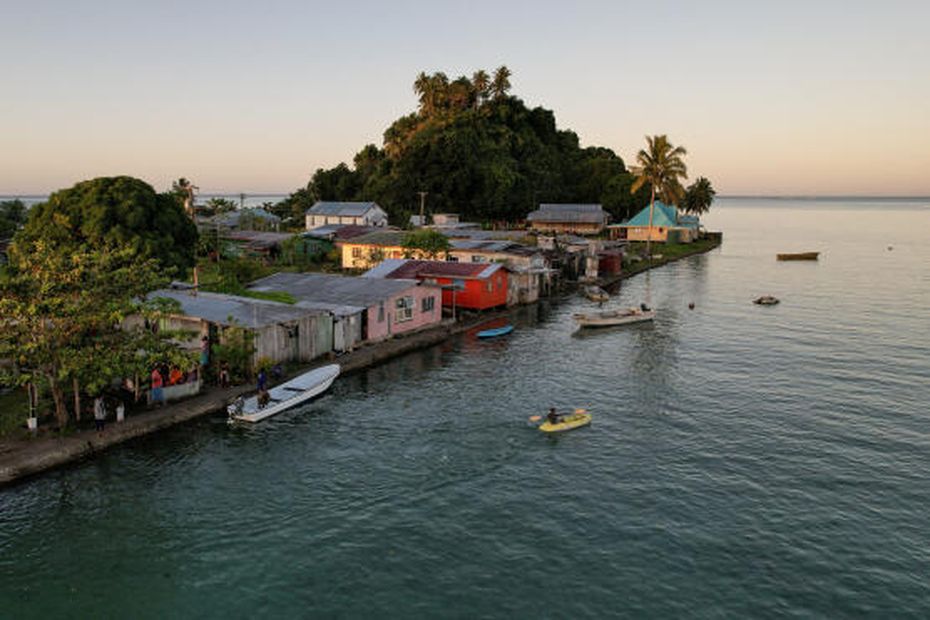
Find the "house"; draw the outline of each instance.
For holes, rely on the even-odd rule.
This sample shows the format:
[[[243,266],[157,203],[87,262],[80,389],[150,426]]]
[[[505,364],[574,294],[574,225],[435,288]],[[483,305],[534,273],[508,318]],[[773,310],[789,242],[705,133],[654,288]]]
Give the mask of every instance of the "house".
[[[601,204],[540,204],[538,209],[528,214],[526,218],[532,230],[547,233],[568,233],[592,235],[600,233],[606,225],[610,215],[603,210]]]
[[[234,210],[219,214],[211,218],[199,221],[198,226],[202,231],[213,230],[225,231],[232,230],[256,230],[275,231],[279,229],[281,218],[259,207]]]
[[[689,243],[698,238],[700,229],[699,219],[695,216],[680,214],[677,208],[657,200],[654,204],[652,220],[652,228],[649,227],[650,217],[650,206],[646,207],[626,222],[610,226],[610,234],[611,238],[633,241],[648,241],[678,243]]]
[[[541,249],[509,241],[504,240],[450,239],[449,261],[483,263],[497,262],[506,265],[509,271],[508,306],[519,304],[533,303],[538,300],[541,294],[548,294],[551,290],[553,271],[549,267],[549,263]]]
[[[344,335],[349,349],[356,343],[383,340],[392,336],[436,325],[441,321],[440,290],[434,286],[425,286],[415,279],[387,280],[372,280],[356,277],[311,273],[277,273],[252,283],[250,289],[256,291],[282,291],[291,294],[297,301],[296,306],[304,308],[327,309],[337,317],[334,329],[338,332],[342,323],[349,331]]]
[[[151,293],[149,297],[170,299],[180,303],[180,312],[162,320],[160,328],[190,333],[191,337],[185,346],[199,349],[201,337],[206,336],[213,342],[226,344],[236,328],[243,328],[254,346],[253,367],[264,357],[274,363],[294,361],[306,362],[333,351],[333,319],[325,310],[302,308],[287,304],[245,297],[200,291],[196,295],[186,290],[163,289]]]
[[[505,306],[508,300],[509,275],[505,266],[499,263],[468,263],[441,261],[387,259],[364,274],[363,278],[375,280],[382,278],[393,279],[408,279],[413,278],[429,284],[442,286],[442,306],[481,310]]]
[[[385,230],[337,241],[336,245],[341,249],[342,269],[368,269],[388,258],[428,258],[424,252],[403,247],[407,232],[395,230]]]
[[[312,230],[322,226],[335,224],[383,227],[388,225],[387,213],[378,205],[374,202],[339,202],[317,201],[306,213],[306,230]]]

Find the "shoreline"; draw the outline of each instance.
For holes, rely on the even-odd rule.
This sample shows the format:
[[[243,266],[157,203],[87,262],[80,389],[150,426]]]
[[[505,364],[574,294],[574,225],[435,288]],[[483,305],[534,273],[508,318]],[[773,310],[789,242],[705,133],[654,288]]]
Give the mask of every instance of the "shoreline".
[[[95,430],[82,430],[65,437],[51,437],[0,440],[0,488],[23,482],[42,473],[87,459],[114,446],[175,426],[196,418],[220,412],[236,396],[254,391],[252,383],[225,389],[209,386],[196,396],[161,408],[134,414],[121,422],[109,421],[101,436]],[[413,351],[433,346],[497,318],[508,316],[516,307],[475,317],[459,322],[445,322],[438,327],[367,345],[331,360],[320,359],[298,370],[295,375],[332,362],[341,364],[343,375],[363,370]],[[638,263],[611,281],[620,281],[666,264],[715,249],[722,243],[718,237],[710,243],[701,245],[678,255]]]

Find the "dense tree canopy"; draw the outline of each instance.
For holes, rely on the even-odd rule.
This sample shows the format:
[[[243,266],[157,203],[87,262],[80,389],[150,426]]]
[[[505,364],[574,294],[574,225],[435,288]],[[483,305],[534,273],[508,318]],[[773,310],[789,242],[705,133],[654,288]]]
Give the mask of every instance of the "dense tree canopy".
[[[281,209],[309,206],[313,200],[357,200],[376,201],[387,210],[393,223],[404,224],[409,214],[418,210],[418,191],[428,192],[427,207],[432,212],[452,211],[461,214],[463,218],[482,221],[520,221],[541,202],[578,202],[601,203],[619,221],[648,203],[647,190],[631,196],[632,179],[621,158],[609,149],[600,147],[581,148],[576,133],[558,129],[553,112],[539,107],[530,109],[519,99],[509,94],[511,73],[502,65],[490,76],[485,70],[476,71],[470,79],[463,76],[451,81],[444,73],[419,73],[413,85],[420,104],[417,111],[397,119],[384,133],[383,148],[368,144],[354,157],[353,168],[344,163],[330,169],[317,170],[307,187],[294,193]]]
[[[24,203],[18,199],[0,202],[0,239],[11,237],[26,220],[27,209]]]
[[[31,207],[25,227],[15,237],[15,248],[26,248],[33,242],[40,239],[61,250],[85,244],[95,247],[110,246],[129,248],[141,258],[156,258],[163,268],[185,271],[194,264],[194,252],[198,236],[196,228],[176,197],[171,194],[159,194],[147,183],[131,176],[93,178],[52,194],[47,201]]]

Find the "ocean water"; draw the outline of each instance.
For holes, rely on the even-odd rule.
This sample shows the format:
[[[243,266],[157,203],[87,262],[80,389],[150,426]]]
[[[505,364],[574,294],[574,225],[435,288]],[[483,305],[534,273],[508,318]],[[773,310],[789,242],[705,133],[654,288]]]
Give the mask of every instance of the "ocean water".
[[[917,201],[865,202],[733,199],[717,201],[706,223],[726,233],[722,248],[627,280],[609,306],[648,302],[659,311],[655,323],[579,335],[570,314],[592,306],[579,296],[519,312],[512,337],[484,343],[472,334],[343,378],[321,399],[250,428],[231,428],[217,415],[118,448],[97,458],[0,491],[0,615],[7,617],[424,617],[497,618],[930,616],[930,240],[930,203]],[[593,425],[558,437],[545,437],[526,422],[550,406],[590,408]],[[822,251],[816,263],[776,263],[775,252]],[[750,300],[766,292],[782,298],[778,307],[756,307]]]

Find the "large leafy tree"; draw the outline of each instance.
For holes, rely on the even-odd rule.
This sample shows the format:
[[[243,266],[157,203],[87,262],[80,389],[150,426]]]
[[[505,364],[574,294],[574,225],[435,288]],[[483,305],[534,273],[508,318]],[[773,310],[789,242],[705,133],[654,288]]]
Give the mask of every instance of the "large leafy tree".
[[[194,264],[194,254],[198,236],[196,226],[185,213],[181,204],[173,194],[158,194],[150,185],[131,176],[103,177],[81,182],[70,188],[54,192],[46,202],[31,207],[25,227],[14,238],[14,252],[27,248],[35,241],[43,240],[64,253],[85,244],[95,247],[116,246],[127,248],[142,259],[155,258],[163,269],[183,273]]]
[[[438,231],[425,228],[408,232],[403,239],[403,246],[407,254],[411,256],[424,257],[430,259],[445,258],[451,247],[448,237]]]
[[[122,322],[130,316],[156,313],[158,308],[142,301],[147,293],[167,282],[162,270],[155,258],[143,259],[129,247],[81,245],[64,253],[56,244],[40,239],[20,249],[0,285],[0,359],[11,360],[14,365],[0,368],[5,380],[22,384],[41,382],[48,387],[54,400],[56,417],[62,428],[70,420],[64,391],[69,387],[74,391],[75,415],[80,415],[80,393],[98,393],[114,379],[138,374],[151,361],[150,356],[183,356],[167,339],[170,334],[155,334],[140,327],[131,329]]]
[[[647,240],[646,256],[651,256],[651,240],[655,198],[657,194],[669,205],[677,204],[684,195],[684,190],[680,181],[687,178],[687,169],[682,158],[688,153],[684,147],[672,145],[664,134],[656,136],[646,136],[647,148],[639,151],[636,158],[637,164],[632,171],[636,178],[631,187],[631,192],[637,192],[645,185],[649,185],[651,189],[650,199],[649,224],[650,231]]]
[[[707,212],[710,208],[716,194],[709,180],[704,177],[698,177],[686,190],[680,205],[685,212],[700,215]]]

